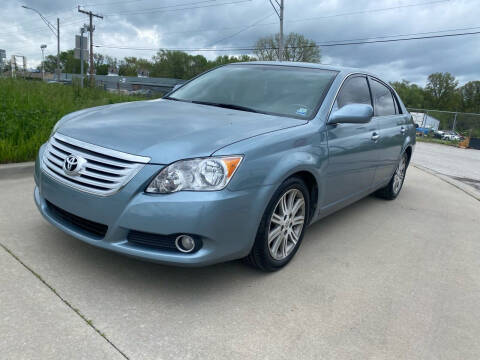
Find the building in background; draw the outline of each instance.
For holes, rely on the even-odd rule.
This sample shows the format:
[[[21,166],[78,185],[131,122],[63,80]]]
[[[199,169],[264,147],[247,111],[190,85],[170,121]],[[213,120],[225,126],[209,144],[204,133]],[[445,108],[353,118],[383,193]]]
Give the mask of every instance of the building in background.
[[[409,112],[412,116],[415,123],[416,125],[417,123],[420,128],[430,129],[435,131],[439,129],[440,122],[441,121],[425,113],[415,112]]]

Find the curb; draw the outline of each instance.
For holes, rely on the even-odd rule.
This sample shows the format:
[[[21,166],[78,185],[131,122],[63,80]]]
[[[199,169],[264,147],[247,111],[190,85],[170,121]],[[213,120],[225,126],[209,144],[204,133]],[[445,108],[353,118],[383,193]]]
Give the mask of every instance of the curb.
[[[463,183],[448,176],[427,168],[423,166],[412,163],[412,167],[413,166],[418,169],[428,173],[437,177],[453,186],[469,195],[479,201],[480,201],[480,192],[477,191],[470,186]]]
[[[20,163],[6,164],[0,165],[0,180],[14,179],[29,176],[33,176],[34,169],[35,165],[35,162],[23,162],[25,163]]]

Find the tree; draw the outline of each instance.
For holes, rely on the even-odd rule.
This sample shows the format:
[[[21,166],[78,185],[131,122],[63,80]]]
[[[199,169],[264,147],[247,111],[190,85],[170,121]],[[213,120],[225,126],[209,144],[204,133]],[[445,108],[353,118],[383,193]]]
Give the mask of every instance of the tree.
[[[480,113],[480,81],[470,81],[463,86],[459,89],[462,101],[462,111],[469,112]]]
[[[61,71],[65,73],[69,73],[80,74],[80,60],[74,57],[74,50],[64,51],[60,53],[60,65]],[[45,72],[51,73],[55,73],[57,65],[56,61],[57,57],[53,55],[49,55],[45,58],[44,65]],[[84,71],[87,72],[88,70],[88,64],[85,60],[84,65]],[[36,68],[41,69],[41,64]]]
[[[137,76],[137,63],[136,65],[137,59],[134,57],[125,57],[123,61],[122,59],[119,64],[119,70],[118,74],[121,76]]]
[[[458,92],[456,90],[458,83],[454,76],[447,72],[448,73],[434,73],[429,75],[426,90],[426,99],[428,103],[427,105],[431,108],[442,110],[454,109],[458,106],[459,100]]]
[[[45,72],[51,73],[55,73],[56,67],[56,56],[50,55],[48,55],[45,59],[43,63],[44,63],[44,68]],[[41,69],[41,65],[40,64],[37,68],[40,70]]]
[[[321,59],[320,48],[315,42],[306,38],[302,35],[297,33],[289,33],[285,38],[284,45],[283,61],[308,62],[318,63]],[[280,52],[279,47],[279,34],[269,36],[259,39],[256,43],[254,52],[259,60],[274,61],[279,59]]]
[[[412,108],[425,108],[425,90],[421,87],[415,84],[412,84],[405,80],[400,81],[402,82],[392,82],[391,84],[398,94],[406,106]]]

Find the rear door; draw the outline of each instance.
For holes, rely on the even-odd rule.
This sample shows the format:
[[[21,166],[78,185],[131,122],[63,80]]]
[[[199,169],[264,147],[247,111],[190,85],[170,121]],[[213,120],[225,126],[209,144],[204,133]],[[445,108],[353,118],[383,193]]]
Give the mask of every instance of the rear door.
[[[372,185],[378,156],[376,140],[376,122],[372,119],[369,123],[363,124],[344,123],[333,125],[327,125],[327,134],[329,154],[329,159],[327,169],[326,186],[323,207],[340,203],[368,190]],[[371,97],[366,75],[351,75],[344,82],[337,96],[331,112],[332,113],[346,105],[354,103],[371,105]]]
[[[377,142],[378,151],[377,168],[374,179],[373,185],[375,186],[389,181],[397,165],[402,148],[406,132],[406,127],[405,118],[402,113],[393,91],[386,84],[375,78],[369,77],[369,81],[372,94],[374,109],[374,121],[378,130],[379,138]]]

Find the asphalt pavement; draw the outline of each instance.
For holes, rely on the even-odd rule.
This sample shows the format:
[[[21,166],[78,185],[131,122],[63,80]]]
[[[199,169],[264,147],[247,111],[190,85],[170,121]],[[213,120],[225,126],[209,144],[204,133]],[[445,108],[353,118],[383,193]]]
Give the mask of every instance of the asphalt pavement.
[[[176,268],[139,261],[93,247],[64,234],[44,221],[33,203],[33,179],[27,175],[0,179],[0,358],[8,359],[337,359],[480,359],[480,202],[463,191],[426,172],[410,166],[404,187],[398,199],[390,201],[369,197],[311,226],[294,260],[284,270],[271,274],[261,273],[237,261],[198,269]]]

